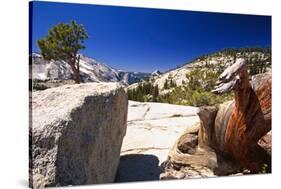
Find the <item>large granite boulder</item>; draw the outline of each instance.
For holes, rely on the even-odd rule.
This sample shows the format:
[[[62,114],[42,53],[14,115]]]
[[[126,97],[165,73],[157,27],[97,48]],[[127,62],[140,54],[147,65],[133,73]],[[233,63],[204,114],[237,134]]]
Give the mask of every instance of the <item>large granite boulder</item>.
[[[126,128],[128,105],[127,95],[121,86],[116,83],[87,83],[89,84],[71,85],[66,85],[61,87],[49,89],[32,93],[30,129],[30,186],[36,188],[41,188],[49,186],[82,185],[80,184],[108,183],[114,181],[120,158],[120,151],[122,144],[123,138],[126,132]]]

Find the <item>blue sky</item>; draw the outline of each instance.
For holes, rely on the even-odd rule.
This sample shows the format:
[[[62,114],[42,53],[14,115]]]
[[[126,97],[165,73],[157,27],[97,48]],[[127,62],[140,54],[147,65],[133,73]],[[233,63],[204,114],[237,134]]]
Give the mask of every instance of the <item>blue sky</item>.
[[[271,46],[271,17],[265,16],[212,13],[141,8],[134,8],[110,6],[104,6],[62,3],[40,2],[33,2],[32,20],[33,19],[32,37],[31,42],[33,52],[40,52],[37,45],[37,40],[43,37],[47,34],[49,28],[59,23],[67,23],[75,19],[79,24],[83,24],[88,33],[89,37],[85,43],[86,49],[80,52],[83,54],[96,59],[114,68],[129,71],[134,71],[151,72],[157,69],[164,71],[186,63],[199,55],[215,52],[224,48],[251,47],[258,46],[263,47],[267,47]]]

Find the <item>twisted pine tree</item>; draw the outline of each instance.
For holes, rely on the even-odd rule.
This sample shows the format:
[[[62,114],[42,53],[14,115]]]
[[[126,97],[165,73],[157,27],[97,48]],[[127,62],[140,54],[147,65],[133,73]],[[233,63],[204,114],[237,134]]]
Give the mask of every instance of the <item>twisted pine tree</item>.
[[[80,82],[80,73],[79,69],[80,55],[78,55],[79,50],[85,49],[85,46],[83,44],[85,39],[89,38],[88,37],[87,33],[83,26],[78,24],[74,21],[70,21],[72,23],[68,24],[61,23],[49,29],[48,34],[43,39],[39,39],[37,43],[40,49],[42,55],[44,59],[48,61],[52,60],[57,61],[57,60],[64,61],[69,64],[73,72],[75,82],[79,84]]]

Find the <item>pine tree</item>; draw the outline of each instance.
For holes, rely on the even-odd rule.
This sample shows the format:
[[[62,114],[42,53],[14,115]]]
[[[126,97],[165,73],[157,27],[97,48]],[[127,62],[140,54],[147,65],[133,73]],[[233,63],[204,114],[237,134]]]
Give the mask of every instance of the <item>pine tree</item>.
[[[153,102],[157,102],[158,101],[159,93],[159,89],[157,84],[155,87],[154,85],[153,96]]]
[[[67,62],[70,66],[74,74],[74,78],[76,83],[80,83],[80,73],[79,68],[80,56],[78,56],[78,51],[85,48],[84,44],[84,40],[88,38],[88,36],[83,26],[78,24],[72,20],[70,24],[66,24],[62,23],[55,26],[48,30],[48,34],[43,39],[39,39],[37,43],[41,51],[41,53],[44,59],[49,61],[54,59],[54,61],[59,60]]]
[[[168,80],[166,79],[164,83],[164,89],[168,89],[169,88],[168,84]]]

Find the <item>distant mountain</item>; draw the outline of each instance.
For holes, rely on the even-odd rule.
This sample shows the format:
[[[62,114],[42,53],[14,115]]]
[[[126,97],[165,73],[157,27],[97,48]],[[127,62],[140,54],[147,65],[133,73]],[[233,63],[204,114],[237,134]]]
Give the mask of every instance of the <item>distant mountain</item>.
[[[151,75],[153,76],[157,76],[161,74],[162,73],[158,70],[155,70],[154,73],[153,71]]]
[[[80,70],[81,80],[84,82],[120,82],[125,85],[129,85],[134,83],[139,82],[143,79],[148,77],[152,74],[148,73],[136,72],[129,72],[117,70],[105,64],[99,62],[94,59],[81,55],[80,56]],[[73,75],[72,71],[70,67],[66,62],[62,61],[45,61],[40,54],[32,53],[31,56],[31,65],[30,63],[31,69],[30,76],[32,79],[43,80],[66,80],[73,79]]]

